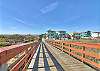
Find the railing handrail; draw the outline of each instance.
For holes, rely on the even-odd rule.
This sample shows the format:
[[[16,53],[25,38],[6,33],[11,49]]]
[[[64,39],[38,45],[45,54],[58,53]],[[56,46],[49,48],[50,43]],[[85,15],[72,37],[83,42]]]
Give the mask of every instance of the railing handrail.
[[[26,49],[27,49],[34,44],[31,42],[28,43],[25,43],[21,44],[13,45],[0,48],[0,64],[2,64],[6,62],[10,59],[16,55],[20,53]],[[12,56],[10,58],[11,52],[12,54]],[[9,55],[9,58],[6,57],[8,57]],[[14,51],[11,51],[12,50]],[[16,51],[16,52],[15,53],[15,51]]]
[[[6,50],[9,50],[15,48],[26,45],[33,43],[31,42],[27,43],[17,44],[15,45],[7,46],[0,48],[0,53]]]
[[[98,51],[100,51],[100,43],[98,44],[94,43],[90,43],[76,42],[65,41],[63,40],[64,41],[60,40],[46,40],[48,43],[56,47],[62,51],[64,51],[71,55],[72,55],[79,59],[83,62],[85,62],[97,68],[100,68],[100,63],[97,63],[93,61],[87,58],[89,56],[91,58],[97,59],[95,60],[98,62],[99,59],[100,61],[100,52],[92,52],[89,50],[92,50],[93,51],[94,49]],[[77,54],[78,53],[80,54]]]
[[[75,42],[62,40],[53,40],[54,41],[66,43],[70,44],[74,44],[79,46],[83,46],[87,47],[100,49],[100,43],[89,43],[79,42]],[[48,40],[51,41],[52,41],[52,40]]]
[[[27,64],[29,63],[32,58],[32,57],[34,54],[39,44],[39,42],[28,42],[30,43],[26,43],[15,45],[9,46],[1,48],[0,49],[0,65],[7,63],[7,61],[8,61],[16,56],[16,55],[21,54],[21,55],[22,56],[17,59],[21,58],[21,59],[17,61],[17,64],[15,60],[15,64],[12,64],[10,68],[10,71],[19,71],[20,67],[22,71],[25,71],[26,69]],[[12,67],[12,65],[13,65],[13,66]],[[9,69],[9,68],[8,67],[8,69]]]

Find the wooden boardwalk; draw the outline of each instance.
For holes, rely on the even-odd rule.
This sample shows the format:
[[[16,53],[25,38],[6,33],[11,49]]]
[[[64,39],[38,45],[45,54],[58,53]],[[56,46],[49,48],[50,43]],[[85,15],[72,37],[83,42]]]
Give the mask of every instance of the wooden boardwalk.
[[[96,70],[92,68],[80,61],[72,57],[66,53],[65,53],[62,51],[61,51],[58,49],[47,44],[48,43],[43,44],[45,43],[41,43],[32,59],[31,62],[28,67],[27,71],[96,71]]]
[[[31,61],[31,62],[28,67],[27,71],[64,71],[62,67],[61,66],[54,57],[49,51],[50,50],[46,49],[44,44],[42,43],[41,43],[36,52]]]

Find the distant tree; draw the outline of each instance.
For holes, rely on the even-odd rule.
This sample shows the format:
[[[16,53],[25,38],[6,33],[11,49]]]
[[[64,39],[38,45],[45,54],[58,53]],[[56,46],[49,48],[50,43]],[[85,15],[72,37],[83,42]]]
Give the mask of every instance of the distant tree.
[[[87,31],[87,36],[90,37],[91,37],[91,31]]]

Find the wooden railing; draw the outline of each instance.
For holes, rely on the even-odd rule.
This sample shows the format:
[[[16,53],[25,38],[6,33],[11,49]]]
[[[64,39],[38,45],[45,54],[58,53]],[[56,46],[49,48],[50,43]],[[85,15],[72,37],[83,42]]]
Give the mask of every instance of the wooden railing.
[[[95,68],[100,69],[100,44],[85,43],[79,42],[70,42],[58,40],[46,40],[47,43],[63,51],[76,58],[82,61],[83,62],[84,62],[90,65]]]
[[[0,66],[3,66],[1,65],[6,64],[10,61],[12,60],[10,59],[14,59],[11,61],[14,61],[8,68],[9,71],[25,71],[27,67],[28,64],[32,58],[32,57],[34,54],[39,44],[39,42],[31,43],[33,42],[29,43],[26,43],[18,45],[14,45],[1,48],[0,49]],[[19,57],[16,61],[15,59],[17,58],[15,57]]]

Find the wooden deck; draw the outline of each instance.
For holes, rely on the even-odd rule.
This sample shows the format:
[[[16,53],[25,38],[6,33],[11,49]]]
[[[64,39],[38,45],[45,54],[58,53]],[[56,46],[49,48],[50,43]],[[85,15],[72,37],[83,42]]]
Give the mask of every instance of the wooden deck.
[[[64,71],[60,64],[58,62],[55,58],[49,51],[50,50],[46,49],[44,44],[42,43],[41,43],[36,52],[32,59],[30,64],[29,65],[27,71]]]
[[[44,44],[45,43],[41,43],[32,59],[31,62],[28,67],[27,71],[96,71],[96,70],[87,65],[80,61],[76,59],[64,52],[56,48],[51,46],[46,43]]]

